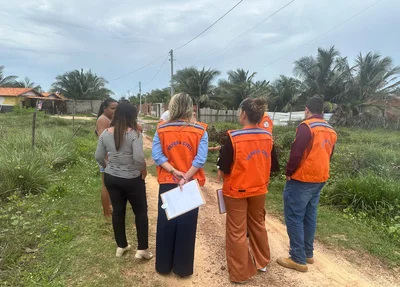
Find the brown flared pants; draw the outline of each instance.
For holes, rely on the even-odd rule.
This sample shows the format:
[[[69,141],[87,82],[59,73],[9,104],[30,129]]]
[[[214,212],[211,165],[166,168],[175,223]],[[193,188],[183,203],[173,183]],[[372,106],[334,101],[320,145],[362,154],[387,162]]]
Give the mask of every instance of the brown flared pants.
[[[246,198],[232,198],[224,196],[224,199],[227,213],[226,220],[226,255],[229,274],[231,282],[239,282],[247,280],[256,274],[258,269],[266,267],[270,261],[270,252],[267,231],[265,225],[265,212],[264,207],[266,195],[262,195]],[[249,240],[247,240],[247,231],[249,234]]]

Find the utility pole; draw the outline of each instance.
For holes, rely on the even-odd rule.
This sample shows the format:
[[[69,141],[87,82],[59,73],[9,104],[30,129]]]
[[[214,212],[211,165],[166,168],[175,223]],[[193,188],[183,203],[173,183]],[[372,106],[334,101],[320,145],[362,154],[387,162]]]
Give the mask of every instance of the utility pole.
[[[171,48],[170,52],[170,56],[171,68],[171,98],[174,94],[173,78],[174,73],[173,66],[173,62],[174,58],[173,55],[173,51]]]
[[[142,108],[141,93],[141,82],[139,82],[139,95],[140,101],[139,114],[141,114]]]

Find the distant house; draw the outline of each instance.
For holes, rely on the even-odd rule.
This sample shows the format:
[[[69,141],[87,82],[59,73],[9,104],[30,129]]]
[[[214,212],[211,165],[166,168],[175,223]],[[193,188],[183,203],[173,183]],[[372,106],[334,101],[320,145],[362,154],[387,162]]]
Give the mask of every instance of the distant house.
[[[15,106],[24,107],[36,107],[37,103],[40,110],[45,110],[50,113],[59,113],[65,111],[65,103],[66,99],[61,95],[57,93],[42,93],[32,88],[4,88],[0,87],[0,112],[5,112],[12,111]]]
[[[13,107],[17,106],[24,107],[35,107],[36,103],[36,98],[41,97],[39,98],[44,98],[42,94],[32,88],[4,88],[0,87],[0,111],[3,112],[12,111]]]

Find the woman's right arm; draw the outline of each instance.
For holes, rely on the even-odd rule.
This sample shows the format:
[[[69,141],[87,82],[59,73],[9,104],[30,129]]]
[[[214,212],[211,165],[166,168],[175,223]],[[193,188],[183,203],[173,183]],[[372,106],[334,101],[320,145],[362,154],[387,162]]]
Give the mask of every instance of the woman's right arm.
[[[230,174],[231,170],[231,167],[233,163],[233,157],[234,155],[232,142],[230,137],[228,137],[225,144],[221,149],[220,152],[220,156],[219,160],[217,164],[219,166],[219,170],[220,170],[225,174]]]

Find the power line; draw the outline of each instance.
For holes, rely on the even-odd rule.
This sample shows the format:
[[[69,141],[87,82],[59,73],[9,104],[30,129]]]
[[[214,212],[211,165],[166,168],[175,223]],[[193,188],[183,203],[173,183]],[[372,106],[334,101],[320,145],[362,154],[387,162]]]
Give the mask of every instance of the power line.
[[[233,10],[241,3],[245,0],[241,0],[236,4],[223,15],[219,18],[213,23],[199,34],[184,44],[180,46],[179,47],[174,49],[176,51],[184,47],[189,44],[202,35],[211,28],[217,23],[221,20]]]
[[[380,2],[384,1],[382,0],[378,0],[361,11],[355,14],[349,18],[330,29],[321,34],[313,39],[304,44],[288,53],[281,57],[269,63],[262,68],[264,68],[269,66],[281,60],[291,54],[295,52],[313,42],[329,33],[335,29],[339,27],[348,22],[354,18],[358,16],[364,12],[368,10],[379,3]]]
[[[176,57],[174,60],[177,61],[178,64],[183,68],[185,68],[179,61]]]
[[[162,64],[155,75],[154,76],[149,82],[141,86],[146,86],[150,84],[158,75],[165,64],[168,58],[168,55],[167,55],[164,60]]]
[[[279,61],[292,54],[311,43],[326,35],[337,28],[350,21],[361,14],[368,10],[379,3],[383,1],[384,0],[378,0],[364,9],[348,18],[342,22],[329,29],[311,40],[302,45],[286,54],[283,56],[269,63],[262,68],[265,68]],[[261,91],[258,89],[251,94],[254,95]]]
[[[245,0],[241,0],[236,4],[223,15],[219,18],[213,23],[199,34],[184,44],[173,50],[175,50],[176,51],[186,46],[202,35],[207,31],[210,29],[227,15],[233,10],[242,2]],[[116,78],[109,81],[110,82],[112,82],[120,79],[133,74],[147,67],[161,59],[166,55],[164,54],[165,55],[161,56],[153,61],[133,71]]]
[[[116,78],[109,81],[110,82],[112,82],[120,79],[133,74],[149,66],[158,61],[170,53],[167,53],[160,57],[137,69],[133,71]]]
[[[229,46],[244,36],[251,32],[257,28],[266,21],[268,20],[277,14],[295,1],[296,0],[292,0],[285,5],[283,6],[279,9],[265,18],[263,20],[253,27],[247,30],[229,42],[223,47],[215,51],[202,60],[201,60],[194,64],[195,65],[196,65],[214,56],[228,48]]]

